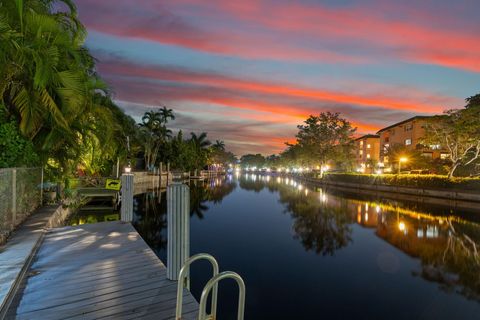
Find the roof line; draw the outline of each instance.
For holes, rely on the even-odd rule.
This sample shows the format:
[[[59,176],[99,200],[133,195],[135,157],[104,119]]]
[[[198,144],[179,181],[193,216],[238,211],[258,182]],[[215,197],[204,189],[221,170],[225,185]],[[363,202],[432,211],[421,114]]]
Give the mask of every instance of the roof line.
[[[398,122],[387,127],[383,128],[378,131],[377,130],[377,134],[381,132],[385,131],[392,128],[407,122],[409,122],[416,119],[423,119],[433,117],[431,116],[416,116],[409,118],[405,120]]]

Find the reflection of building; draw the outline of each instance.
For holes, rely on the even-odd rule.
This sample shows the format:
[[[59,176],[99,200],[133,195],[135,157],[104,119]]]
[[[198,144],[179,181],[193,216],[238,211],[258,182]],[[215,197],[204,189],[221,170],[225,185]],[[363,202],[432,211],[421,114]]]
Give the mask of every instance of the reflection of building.
[[[378,163],[380,154],[380,137],[377,135],[369,134],[355,139],[355,152],[356,162],[358,167],[358,171],[368,173],[372,173],[374,169],[376,163]]]
[[[424,136],[425,132],[424,128],[425,120],[429,118],[428,116],[416,116],[394,124],[380,130],[376,133],[380,135],[380,161],[386,165],[394,160],[389,158],[387,153],[389,147],[395,145],[402,145],[410,150],[419,149],[422,153],[423,156],[431,158],[443,158],[447,156],[447,154],[441,151],[439,145],[422,146],[421,141]]]

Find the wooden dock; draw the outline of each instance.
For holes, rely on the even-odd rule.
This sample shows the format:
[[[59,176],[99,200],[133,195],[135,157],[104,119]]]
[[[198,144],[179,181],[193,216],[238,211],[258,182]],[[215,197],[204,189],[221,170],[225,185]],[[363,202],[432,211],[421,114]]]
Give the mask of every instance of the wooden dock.
[[[41,246],[7,313],[7,319],[124,319],[175,319],[177,282],[166,279],[166,268],[135,230],[131,224],[115,221],[71,227],[52,229],[47,233]],[[198,304],[191,294],[185,290],[183,301],[184,319],[196,319],[198,314]]]

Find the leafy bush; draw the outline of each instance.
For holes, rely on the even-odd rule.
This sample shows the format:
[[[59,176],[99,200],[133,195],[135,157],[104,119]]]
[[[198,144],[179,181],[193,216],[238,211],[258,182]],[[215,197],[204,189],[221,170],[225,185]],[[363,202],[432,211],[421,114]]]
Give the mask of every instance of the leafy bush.
[[[475,190],[480,192],[480,178],[450,178],[440,175],[425,175],[405,174],[401,175],[393,174],[388,174],[376,175],[370,174],[338,173],[329,173],[324,176],[324,180],[343,182],[365,184],[373,184],[412,187],[424,188],[445,189]]]
[[[13,122],[8,122],[6,123],[0,123],[0,168],[9,167],[35,166],[39,164],[39,158],[34,149],[32,142],[21,136],[18,130],[17,125]]]

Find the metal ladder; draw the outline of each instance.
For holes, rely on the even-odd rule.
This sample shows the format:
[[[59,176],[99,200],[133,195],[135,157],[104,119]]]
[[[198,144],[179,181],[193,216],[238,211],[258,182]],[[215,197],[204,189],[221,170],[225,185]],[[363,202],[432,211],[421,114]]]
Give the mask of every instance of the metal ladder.
[[[191,257],[186,260],[179,273],[177,291],[176,316],[176,320],[182,320],[183,290],[186,286],[188,289],[187,279],[190,266],[193,262],[200,260],[206,260],[210,262],[212,266],[213,276],[207,283],[202,291],[199,307],[199,311],[198,320],[216,320],[218,289],[218,282],[224,279],[234,279],[237,283],[239,290],[238,308],[237,315],[237,320],[244,320],[245,294],[245,285],[243,279],[236,272],[227,271],[219,273],[219,267],[215,257],[205,253],[200,253]],[[211,314],[207,314],[206,310],[206,306],[208,298],[213,288],[211,303]]]

